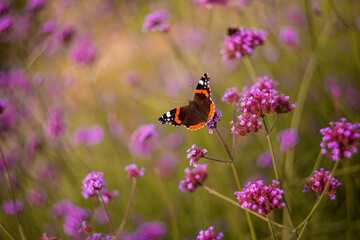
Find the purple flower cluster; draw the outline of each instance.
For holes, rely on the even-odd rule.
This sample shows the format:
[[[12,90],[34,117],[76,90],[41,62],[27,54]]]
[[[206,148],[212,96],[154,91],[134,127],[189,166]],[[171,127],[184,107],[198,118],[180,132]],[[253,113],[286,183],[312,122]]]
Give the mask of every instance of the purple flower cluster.
[[[28,191],[27,190],[26,196],[27,202],[30,206],[34,207],[35,206],[43,206],[45,203],[46,199],[46,195],[44,190],[42,189],[33,189]]]
[[[101,126],[97,124],[89,127],[79,127],[73,134],[73,140],[76,145],[81,145],[83,144],[87,146],[93,146],[98,144],[101,143],[104,137],[104,132],[102,126]]]
[[[1,114],[8,108],[8,104],[4,101],[0,99],[0,114]]]
[[[82,194],[86,199],[90,197],[98,194],[98,190],[107,185],[103,178],[104,173],[100,172],[93,171],[86,176],[82,182]]]
[[[286,129],[278,133],[277,138],[277,139],[280,144],[280,148],[281,152],[286,152],[288,148],[290,148],[296,146],[297,142],[297,133],[296,129],[288,128],[290,129]]]
[[[248,182],[241,192],[236,192],[234,193],[239,201],[239,205],[243,208],[248,208],[249,210],[257,212],[262,215],[266,216],[273,210],[279,209],[285,206],[285,203],[281,202],[283,191],[276,186],[280,183],[275,180],[272,181],[272,185],[266,186],[264,185],[263,180],[261,180],[254,183]]]
[[[258,30],[254,28],[253,29],[249,29],[242,27],[226,37],[224,42],[225,48],[221,49],[221,53],[224,55],[223,58],[225,60],[238,59],[249,55],[253,52],[254,48],[262,44],[265,40],[266,36],[264,30]]]
[[[254,133],[259,131],[260,130],[262,125],[260,121],[259,123],[257,120],[257,115],[255,114],[250,114],[246,113],[248,114],[243,114],[238,116],[239,122],[234,123],[234,121],[232,121],[229,123],[233,125],[231,129],[232,133],[236,134],[240,136],[247,136],[250,132]]]
[[[18,199],[15,200],[15,205],[13,201],[9,199],[9,200],[3,202],[2,207],[6,215],[15,215],[17,211],[19,213],[23,211],[23,203]]]
[[[59,108],[55,108],[50,111],[48,121],[46,128],[46,131],[49,138],[53,140],[59,138],[63,131],[64,131],[65,127],[64,117],[63,110]]]
[[[93,233],[92,235],[86,238],[86,240],[114,240],[111,236],[107,235],[103,237],[102,237],[101,233]]]
[[[230,0],[193,0],[194,2],[200,6],[206,7],[207,8],[211,8],[216,5],[225,5],[225,6],[230,4]]]
[[[233,104],[239,102],[241,98],[241,94],[237,92],[237,88],[235,87],[231,87],[233,88],[228,88],[225,92],[221,100],[229,104]]]
[[[222,112],[220,110],[216,109],[215,108],[215,112],[213,117],[207,124],[207,125],[209,128],[209,133],[212,134],[213,134],[213,130],[217,127],[217,122],[221,121],[220,120],[221,115],[222,117]]]
[[[292,44],[296,44],[298,41],[298,35],[296,29],[292,27],[288,26],[283,28],[282,28],[280,32],[279,40],[284,43]]]
[[[195,144],[193,144],[187,151],[187,158],[191,160],[189,162],[191,167],[191,165],[197,168],[198,162],[202,157],[204,157],[207,152],[207,150],[205,149],[201,149],[197,148]]]
[[[306,183],[304,186],[303,192],[309,192],[314,191],[317,193],[318,197],[320,197],[324,190],[331,176],[331,175],[328,171],[324,171],[323,167],[322,169],[321,167],[320,171],[315,170],[314,175],[314,177],[308,178],[306,179],[309,185],[309,187]],[[341,184],[337,179],[333,178],[332,177],[330,184],[326,193],[327,194],[329,195],[331,199],[335,199],[335,192],[336,194],[335,188],[341,185]]]
[[[40,33],[47,34],[53,33],[57,25],[56,21],[50,20],[52,21],[48,21],[44,23],[40,26]]]
[[[322,154],[326,154],[330,158],[334,160],[342,160],[346,157],[347,158],[351,158],[352,154],[357,152],[357,149],[359,145],[357,141],[360,137],[360,123],[352,124],[350,122],[346,122],[346,118],[342,118],[339,122],[330,122],[330,127],[324,128],[319,131],[323,136],[320,146],[322,149]]]
[[[136,129],[131,136],[131,141],[129,147],[130,150],[134,156],[146,157],[147,156],[151,154],[155,147],[155,138],[157,137],[157,133],[155,130],[155,125],[153,124],[149,124],[147,125],[143,125]]]
[[[191,192],[195,191],[197,187],[202,185],[202,184],[205,180],[207,178],[207,174],[206,169],[207,165],[205,163],[204,165],[198,164],[197,167],[191,170],[188,168],[185,169],[186,176],[185,180],[180,181],[179,188],[182,192],[188,191],[186,192]]]
[[[88,234],[92,232],[92,228],[86,224],[86,221],[82,221],[79,231]]]
[[[76,63],[82,66],[89,65],[94,62],[94,61],[98,55],[98,50],[96,46],[87,39],[83,38],[81,38],[76,42],[71,50],[71,59]]]
[[[218,240],[222,239],[223,235],[224,236],[220,231],[216,237],[216,235],[213,231],[214,228],[211,226],[207,229],[209,230],[202,230],[200,231],[198,237],[197,235],[197,240]]]
[[[5,15],[0,17],[0,35],[10,30],[12,27],[14,23],[14,22],[11,16],[7,15]]]
[[[143,176],[144,174],[145,168],[142,167],[140,170],[138,170],[136,164],[134,163],[132,164],[131,164],[125,167],[125,170],[128,171],[128,178],[132,178],[132,177],[136,178],[140,176]]]
[[[266,151],[267,152],[264,152],[260,155],[259,156],[257,160],[257,166],[261,168],[272,167],[272,156],[270,152]]]
[[[101,191],[101,196],[102,194],[103,201],[107,203],[108,202],[115,197],[119,195],[119,192],[115,190],[112,192],[109,191],[105,188],[103,188],[99,191]]]
[[[47,0],[29,0],[27,4],[27,10],[30,11],[35,11],[43,7],[46,1]]]
[[[169,24],[167,20],[167,11],[165,10],[157,10],[145,16],[143,24],[142,29],[143,32],[152,31],[158,31],[167,32],[169,29]]]
[[[267,76],[262,76],[264,77],[259,77],[257,82],[251,86],[249,90],[246,88],[244,88],[244,96],[250,97],[253,91],[257,90],[255,89],[263,90],[267,90],[267,92],[271,90],[271,89],[275,89],[275,87],[279,84],[277,83],[279,82],[275,81]]]
[[[10,10],[10,2],[8,1],[1,1],[0,4],[0,15],[8,14]]]
[[[128,236],[122,236],[117,239],[122,240],[158,240],[163,239],[166,235],[167,230],[165,224],[161,222],[146,222],[137,227],[136,231],[130,235]]]

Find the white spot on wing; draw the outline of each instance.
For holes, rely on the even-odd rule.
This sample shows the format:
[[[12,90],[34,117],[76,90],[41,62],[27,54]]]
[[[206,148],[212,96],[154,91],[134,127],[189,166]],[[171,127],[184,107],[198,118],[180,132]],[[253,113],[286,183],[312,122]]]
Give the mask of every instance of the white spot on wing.
[[[203,85],[204,83],[201,79],[199,82],[200,85]]]
[[[167,118],[168,117],[172,116],[171,115],[169,111],[166,113]]]

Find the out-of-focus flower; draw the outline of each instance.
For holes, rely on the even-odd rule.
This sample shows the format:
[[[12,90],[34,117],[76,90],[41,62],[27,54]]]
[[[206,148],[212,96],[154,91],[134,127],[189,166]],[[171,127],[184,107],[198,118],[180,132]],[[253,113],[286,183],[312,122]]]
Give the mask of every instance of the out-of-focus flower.
[[[211,226],[207,229],[209,230],[202,230],[200,231],[198,237],[197,235],[197,240],[218,240],[222,239],[223,235],[224,236],[221,232],[216,235],[213,231],[214,228]]]
[[[15,205],[13,201],[9,199],[3,202],[2,207],[6,215],[15,215],[17,211],[19,213],[23,211],[23,203],[18,199],[15,200]]]
[[[47,22],[46,22],[41,25],[40,28],[40,33],[47,34],[53,33],[57,25],[56,21],[52,20]]]
[[[58,43],[58,44],[62,45],[68,42],[72,39],[75,34],[75,29],[73,27],[69,26],[68,26],[64,28],[57,34],[56,39]]]
[[[328,171],[324,171],[323,167],[322,169],[321,167],[320,171],[315,170],[314,175],[314,177],[308,178],[306,179],[309,185],[309,187],[306,183],[304,186],[303,192],[309,192],[314,191],[317,193],[318,197],[320,197],[324,190],[331,176],[331,175]],[[326,194],[330,196],[331,199],[335,199],[335,192],[336,194],[335,188],[341,185],[341,184],[337,179],[333,178],[332,178],[327,191],[326,190]]]
[[[41,240],[57,240],[59,239],[55,236],[51,237],[47,237],[47,234],[45,233],[43,233]]]
[[[76,63],[82,66],[87,65],[89,65],[94,62],[96,58],[98,55],[98,50],[96,46],[87,39],[86,38],[82,38],[77,41],[76,42],[72,48],[70,54],[72,60]]]
[[[236,134],[240,136],[247,136],[250,132],[254,133],[259,131],[260,130],[262,125],[261,122],[257,121],[257,115],[255,114],[251,114],[247,113],[238,116],[239,122],[234,123],[232,120],[231,122],[229,123],[233,125],[231,129],[232,133]]]
[[[71,202],[71,201],[67,199],[63,199],[55,204],[54,205],[51,210],[53,217],[57,218],[61,216],[69,214],[69,213],[74,207],[74,206]]]
[[[323,136],[322,141],[320,145],[322,154],[326,154],[330,158],[334,160],[342,160],[346,157],[347,158],[351,158],[352,154],[357,152],[359,144],[357,141],[360,137],[360,123],[352,124],[349,122],[347,122],[345,118],[341,118],[339,122],[330,122],[330,127],[324,128],[319,131]]]
[[[213,117],[207,124],[207,125],[209,128],[209,133],[212,134],[213,134],[213,130],[217,127],[217,122],[221,121],[220,120],[221,115],[222,117],[222,112],[220,110],[216,109],[215,108],[215,112]]]
[[[1,114],[0,115],[0,131],[3,132],[9,131],[15,128],[19,122],[20,118],[19,112],[13,106],[9,106],[6,111]]]
[[[5,171],[5,167],[7,167],[9,170],[14,164],[15,166],[15,164],[18,159],[17,155],[15,155],[17,154],[13,152],[11,153],[6,155],[5,158],[5,162],[6,166],[4,165],[4,161],[1,160],[0,163],[0,175]]]
[[[297,145],[297,133],[296,129],[288,128],[290,129],[286,129],[278,133],[277,138],[277,140],[280,144],[280,149],[282,152],[286,152],[288,149]]]
[[[281,42],[289,44],[297,44],[298,40],[298,34],[295,28],[290,26],[285,26],[287,27],[283,27],[280,32],[279,39]]]
[[[115,190],[112,192],[109,191],[105,188],[103,188],[99,191],[101,191],[101,194],[104,201],[105,202],[107,203],[108,202],[115,197],[119,195],[119,192]]]
[[[117,119],[116,115],[112,114],[108,114],[107,117],[107,122],[109,126],[109,131],[112,137],[114,138],[118,138],[123,135],[124,130],[122,125]]]
[[[144,223],[137,227],[136,231],[130,235],[128,236],[124,236],[119,239],[124,240],[157,240],[164,239],[166,235],[167,230],[165,224],[161,222],[157,222],[153,221],[155,222],[148,222]]]
[[[155,125],[153,124],[149,124],[147,125],[143,125],[139,127],[135,130],[131,136],[131,141],[129,147],[130,150],[134,156],[145,157],[151,155],[152,151],[154,150],[156,141],[155,140],[157,136],[157,132],[155,130]]]
[[[27,139],[25,147],[26,151],[26,160],[28,164],[30,163],[33,158],[34,154],[36,150],[36,149],[40,148],[41,144],[41,140],[39,136],[36,134],[32,134],[34,135],[30,135]]]
[[[78,230],[87,234],[90,234],[92,232],[92,228],[86,224],[86,221],[82,221],[80,228],[80,230]]]
[[[47,184],[55,184],[58,178],[57,169],[55,165],[49,162],[46,162],[41,165],[36,167],[36,169],[34,177],[40,181]]]
[[[53,139],[58,139],[63,132],[65,128],[65,124],[64,120],[63,111],[61,108],[55,108],[51,109],[46,127],[46,132],[49,138],[55,140]]]
[[[265,151],[267,152],[264,152],[260,155],[259,156],[257,160],[257,166],[261,168],[272,167],[272,157],[270,153],[271,152]]]
[[[257,212],[262,215],[266,216],[273,210],[279,209],[285,207],[285,203],[281,202],[283,191],[276,186],[280,183],[274,179],[271,184],[273,185],[265,186],[262,180],[260,180],[253,184],[250,182],[248,182],[241,192],[236,192],[234,193],[239,201],[239,205],[243,208],[247,208],[252,211]]]
[[[233,104],[239,102],[241,98],[241,94],[237,92],[237,88],[235,87],[231,87],[233,88],[229,88],[225,91],[224,95],[221,100],[229,104]]]
[[[169,149],[173,150],[182,145],[184,141],[184,137],[181,135],[177,133],[172,133],[168,135],[164,144],[166,144],[166,145]]]
[[[9,15],[5,15],[0,17],[0,35],[10,30],[12,27],[14,23],[13,19]]]
[[[99,190],[100,190],[105,186],[107,186],[107,184],[104,180],[103,177],[104,173],[100,172],[93,171],[86,176],[82,182],[82,194],[86,199],[92,196],[97,195]]]
[[[143,176],[144,174],[145,168],[142,167],[140,170],[138,170],[136,164],[134,163],[131,164],[125,167],[125,170],[128,171],[128,178]]]
[[[325,89],[329,91],[332,96],[336,99],[339,99],[341,96],[341,89],[339,85],[337,83],[338,79],[334,76],[329,76],[324,79],[324,83]]]
[[[104,132],[102,126],[101,126],[97,124],[89,127],[79,127],[73,134],[73,140],[76,145],[80,145],[83,144],[89,146],[93,146],[98,144],[101,143],[104,137]]]
[[[190,166],[198,167],[198,161],[203,157],[204,157],[207,152],[207,150],[205,149],[201,149],[197,148],[195,144],[193,144],[187,151],[187,158],[191,160],[189,162]]]
[[[8,108],[8,104],[4,101],[0,99],[0,114],[1,114]]]
[[[169,23],[167,19],[167,11],[165,10],[157,10],[145,16],[143,24],[142,29],[143,32],[152,31],[158,31],[167,32],[169,29]]]
[[[182,192],[188,191],[186,192],[191,192],[195,191],[197,187],[202,185],[202,184],[205,180],[207,178],[207,174],[206,169],[207,165],[206,164],[202,165],[203,164],[198,164],[197,167],[191,170],[188,168],[185,169],[186,176],[185,180],[180,181],[179,188]]]
[[[252,91],[256,90],[257,89],[262,90],[266,90],[266,92],[270,92],[270,90],[275,89],[275,87],[279,84],[277,83],[279,82],[275,81],[267,76],[262,76],[264,77],[259,77],[257,82],[250,87],[250,90],[246,90],[248,89],[244,88],[244,96],[248,96],[251,95]]]
[[[299,7],[298,5],[294,5],[285,10],[285,13],[287,17],[292,23],[301,25],[307,22],[306,21],[305,15]]]
[[[208,8],[211,8],[217,5],[219,6],[223,5],[224,6],[230,5],[230,0],[193,0],[197,5]]]
[[[102,237],[101,233],[93,233],[92,235],[86,238],[86,240],[115,240],[109,235],[104,235],[106,236]]]
[[[243,27],[235,31],[225,38],[224,44],[225,46],[221,51],[224,60],[238,59],[249,55],[253,52],[254,48],[262,44],[265,40],[265,32],[262,30],[258,30],[254,28],[250,29]]]
[[[8,1],[1,1],[0,4],[0,16],[4,15],[8,13],[9,13],[10,9],[10,2]]]
[[[28,190],[26,194],[27,203],[31,206],[33,207],[42,206],[45,204],[46,198],[46,194],[44,190],[42,189],[31,189],[33,190]]]
[[[27,10],[30,11],[34,11],[38,10],[43,7],[46,2],[46,0],[29,0],[27,3]]]
[[[156,168],[159,174],[162,178],[164,178],[168,179],[174,176],[174,172],[175,168],[177,165],[176,157],[174,153],[169,152],[163,154],[158,162],[156,162]]]

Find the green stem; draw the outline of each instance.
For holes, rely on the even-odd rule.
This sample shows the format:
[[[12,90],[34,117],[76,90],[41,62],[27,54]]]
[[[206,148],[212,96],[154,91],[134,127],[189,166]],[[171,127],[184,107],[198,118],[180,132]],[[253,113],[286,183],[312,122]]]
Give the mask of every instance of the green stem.
[[[99,195],[100,199],[100,200],[105,211],[106,215],[108,219],[109,225],[113,236],[114,235],[115,235],[114,227],[113,226],[110,215],[107,208],[102,195],[101,190],[98,190]]]
[[[232,158],[232,154],[231,154],[229,149],[223,138],[217,128],[215,128],[215,131],[219,137],[224,147],[225,148],[228,155],[232,162],[233,161],[235,160]]]
[[[274,240],[277,240],[277,237],[271,222],[269,215],[267,215],[267,220],[269,227],[270,230],[272,234]]]
[[[254,83],[258,82],[257,81],[256,73],[252,64],[249,57],[247,56],[243,58],[242,57],[242,61],[243,61],[246,68],[253,82]]]
[[[339,162],[340,161],[336,161],[332,171],[331,174],[331,175],[327,183],[325,188],[320,197],[314,205],[312,209],[308,215],[303,221],[303,222],[299,224],[296,228],[297,229],[298,229],[307,223],[312,216],[319,205],[326,195],[326,193],[330,185],[331,181],[338,166]]]
[[[209,157],[206,156],[202,157],[202,158],[212,161],[220,162],[225,163],[230,163],[233,161],[229,160],[231,161],[227,160],[222,160]]]
[[[9,238],[9,239],[13,240],[17,240],[15,238],[5,226],[1,223],[0,222],[0,227],[3,231],[3,232],[7,233],[6,234]]]
[[[318,156],[318,157],[314,166],[311,172],[310,173],[309,178],[310,178],[312,174],[313,174],[315,170],[319,169],[319,168],[321,161],[322,160],[324,155],[321,153],[321,149]]]
[[[303,235],[304,231],[304,230],[306,227],[308,223],[309,222],[306,222],[303,227],[301,231],[300,232],[299,236],[298,236],[297,240],[300,240]]]

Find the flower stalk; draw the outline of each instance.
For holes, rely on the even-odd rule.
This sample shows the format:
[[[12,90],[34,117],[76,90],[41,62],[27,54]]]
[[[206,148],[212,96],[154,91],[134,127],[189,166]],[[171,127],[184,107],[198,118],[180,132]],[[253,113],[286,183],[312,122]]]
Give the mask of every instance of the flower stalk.
[[[98,190],[99,196],[103,207],[106,215],[108,219],[108,222],[113,236],[114,234],[115,236],[115,233],[112,221],[109,213],[105,203],[103,199],[103,197],[101,191],[102,190]]]

